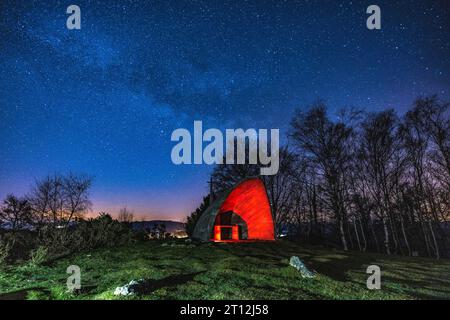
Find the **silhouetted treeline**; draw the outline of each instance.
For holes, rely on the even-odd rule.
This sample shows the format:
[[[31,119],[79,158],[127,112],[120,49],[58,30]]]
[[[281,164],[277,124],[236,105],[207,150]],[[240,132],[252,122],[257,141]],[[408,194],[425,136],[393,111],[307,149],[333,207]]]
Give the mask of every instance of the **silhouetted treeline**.
[[[344,249],[366,250],[407,255],[424,255],[438,258],[449,255],[448,226],[450,215],[450,135],[449,104],[434,96],[417,99],[408,113],[400,116],[393,110],[371,113],[345,110],[332,117],[327,112],[327,108],[323,102],[316,103],[305,111],[297,111],[291,122],[289,137],[289,147],[280,150],[280,170],[276,176],[261,176],[266,185],[278,235],[288,230],[288,234],[302,240],[324,243],[338,243]],[[217,192],[246,177],[259,175],[258,165],[218,165],[212,175],[213,187]]]
[[[66,175],[57,174],[36,180],[31,191],[26,196],[20,197],[8,195],[0,206],[0,259],[0,269],[8,264],[23,260],[33,264],[39,264],[76,252],[104,246],[114,246],[131,242],[134,238],[130,228],[131,214],[126,215],[127,220],[122,222],[116,220],[106,213],[100,213],[98,217],[85,219],[85,214],[90,210],[89,190],[91,183],[91,178],[84,175],[71,173]],[[125,217],[123,209],[121,219]]]

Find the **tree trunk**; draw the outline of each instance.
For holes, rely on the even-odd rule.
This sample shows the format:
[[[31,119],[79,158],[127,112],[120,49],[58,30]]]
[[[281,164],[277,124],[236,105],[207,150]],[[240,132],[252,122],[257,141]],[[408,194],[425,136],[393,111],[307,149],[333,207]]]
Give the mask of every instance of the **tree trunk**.
[[[370,223],[370,228],[372,232],[373,237],[375,242],[377,252],[380,252],[380,248],[378,240],[373,224],[372,220]]]
[[[367,242],[366,237],[362,223],[361,219],[359,219],[359,225],[361,230],[361,234],[363,239],[363,250],[361,251],[366,251],[367,247]]]
[[[359,236],[356,222],[356,217],[354,220],[353,218],[353,223],[356,236],[357,243],[360,251],[362,251],[362,249]]]
[[[385,238],[384,239],[384,244],[386,251],[386,252],[389,256],[391,254],[390,250],[389,241],[389,231],[387,223],[385,216],[383,216],[382,219],[383,226]]]
[[[431,221],[431,220],[428,221],[434,245],[436,257],[436,259],[440,259],[439,247],[438,246],[435,235]]]
[[[408,255],[411,256],[412,254],[408,239],[406,233],[404,226],[404,222],[403,219],[400,213],[400,220],[402,233],[405,243],[406,246],[408,251]]]
[[[402,252],[401,248],[399,246],[398,239],[395,226],[389,214],[389,223],[391,231],[391,237],[394,243],[394,252],[396,255],[399,251]]]
[[[432,257],[431,256],[431,253],[429,241],[428,235],[425,229],[424,223],[422,219],[420,217],[420,224],[424,238],[425,243],[428,256]]]
[[[343,248],[346,252],[348,250],[347,243],[345,236],[344,227],[342,219],[339,219],[339,231],[341,240],[343,247]]]

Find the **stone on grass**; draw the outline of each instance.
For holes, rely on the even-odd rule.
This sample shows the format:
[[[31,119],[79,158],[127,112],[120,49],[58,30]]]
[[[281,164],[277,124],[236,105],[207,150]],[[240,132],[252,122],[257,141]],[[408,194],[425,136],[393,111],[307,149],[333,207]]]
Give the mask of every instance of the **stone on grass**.
[[[295,256],[292,256],[290,259],[290,265],[297,269],[299,271],[300,271],[302,277],[305,278],[313,278],[317,275],[315,273],[309,270],[299,258],[300,257]]]
[[[123,296],[127,296],[132,295],[136,293],[135,290],[136,286],[138,286],[142,280],[137,281],[135,280],[131,280],[130,283],[121,287],[117,287],[114,292],[114,295],[120,296],[119,295]]]

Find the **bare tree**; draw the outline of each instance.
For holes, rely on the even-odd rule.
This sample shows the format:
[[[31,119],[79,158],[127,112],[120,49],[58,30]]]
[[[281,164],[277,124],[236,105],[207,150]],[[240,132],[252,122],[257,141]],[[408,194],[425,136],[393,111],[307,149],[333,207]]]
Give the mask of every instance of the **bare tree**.
[[[91,203],[89,199],[89,188],[91,187],[92,181],[90,177],[83,175],[76,175],[70,172],[67,176],[56,174],[36,181],[31,193],[27,197],[32,206],[33,212],[33,220],[38,226],[49,222],[55,225],[62,224],[67,227],[74,219],[81,218],[91,209]]]
[[[417,114],[417,118],[422,124],[429,136],[435,146],[433,154],[435,162],[445,170],[447,175],[446,178],[450,182],[450,103],[446,102],[440,102],[436,95],[435,96],[427,97],[416,100],[413,112]]]
[[[275,234],[278,235],[286,224],[288,219],[287,215],[289,212],[290,199],[292,192],[292,176],[294,172],[294,167],[296,158],[294,154],[285,147],[279,152],[280,165],[277,175],[261,176],[267,191],[272,213],[273,219],[275,223]]]
[[[17,197],[11,194],[6,196],[0,209],[0,222],[7,223],[9,227],[13,234],[25,227],[31,220],[31,208],[30,204],[27,199]]]
[[[126,223],[130,223],[133,222],[134,218],[134,214],[133,211],[128,210],[127,207],[124,207],[120,209],[117,220],[120,222]]]
[[[367,188],[369,195],[377,205],[375,214],[379,217],[383,225],[384,237],[384,244],[387,255],[391,253],[391,249],[390,245],[391,241],[396,241],[393,227],[391,215],[393,211],[391,197],[396,180],[397,170],[399,170],[398,153],[400,149],[400,144],[396,134],[396,128],[397,120],[393,111],[389,110],[379,113],[370,115],[363,123],[363,133],[360,148],[360,155],[366,169]]]
[[[322,185],[325,203],[328,210],[332,213],[337,225],[340,238],[344,250],[348,250],[345,228],[346,218],[347,214],[345,204],[345,177],[348,170],[351,157],[349,144],[352,133],[352,129],[341,122],[334,123],[327,118],[326,107],[322,102],[317,102],[307,113],[299,112],[298,111],[291,123],[292,129],[291,136],[299,149],[299,152],[303,153],[309,159],[316,169],[316,174],[321,177],[323,183]]]
[[[440,198],[450,190],[448,167],[448,153],[450,134],[450,127],[445,115],[448,104],[440,104],[435,97],[418,99],[413,109],[406,113],[400,130],[410,168],[408,178],[408,182],[414,191],[413,209],[417,214],[421,227],[421,233],[429,256],[433,250],[435,257],[440,259],[440,251],[438,237],[443,238],[445,233],[440,222],[441,208],[438,203],[445,205],[445,200]]]
[[[83,175],[76,175],[71,173],[62,179],[62,186],[63,208],[62,219],[68,224],[75,218],[82,218],[87,211],[89,211],[92,205],[89,199],[89,195],[88,191],[92,183],[91,178]]]
[[[33,222],[39,230],[42,226],[51,221],[50,212],[50,207],[52,184],[51,179],[48,177],[40,181],[36,181],[31,192],[27,197],[32,208],[33,214]]]

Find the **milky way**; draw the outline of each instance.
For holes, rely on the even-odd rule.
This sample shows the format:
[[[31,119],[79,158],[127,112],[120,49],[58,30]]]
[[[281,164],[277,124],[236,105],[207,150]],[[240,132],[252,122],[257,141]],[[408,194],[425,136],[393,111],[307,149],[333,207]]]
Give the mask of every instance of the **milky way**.
[[[122,206],[128,206],[139,216],[180,219],[194,209],[207,190],[207,177],[212,168],[206,165],[174,166],[170,160],[171,132],[178,127],[192,128],[193,120],[202,120],[205,127],[228,128],[278,128],[284,136],[295,108],[304,108],[319,98],[325,100],[332,110],[351,105],[371,112],[391,107],[403,113],[417,96],[436,93],[447,100],[450,95],[450,10],[448,1],[375,1],[382,11],[382,29],[370,31],[366,27],[368,1],[362,1],[142,1],[60,1],[41,2],[1,0],[0,8],[0,197],[8,193],[25,194],[35,179],[56,172],[81,172],[94,176],[92,195],[94,211],[105,210],[115,213]],[[66,8],[73,3],[81,7],[81,30],[68,30]]]

